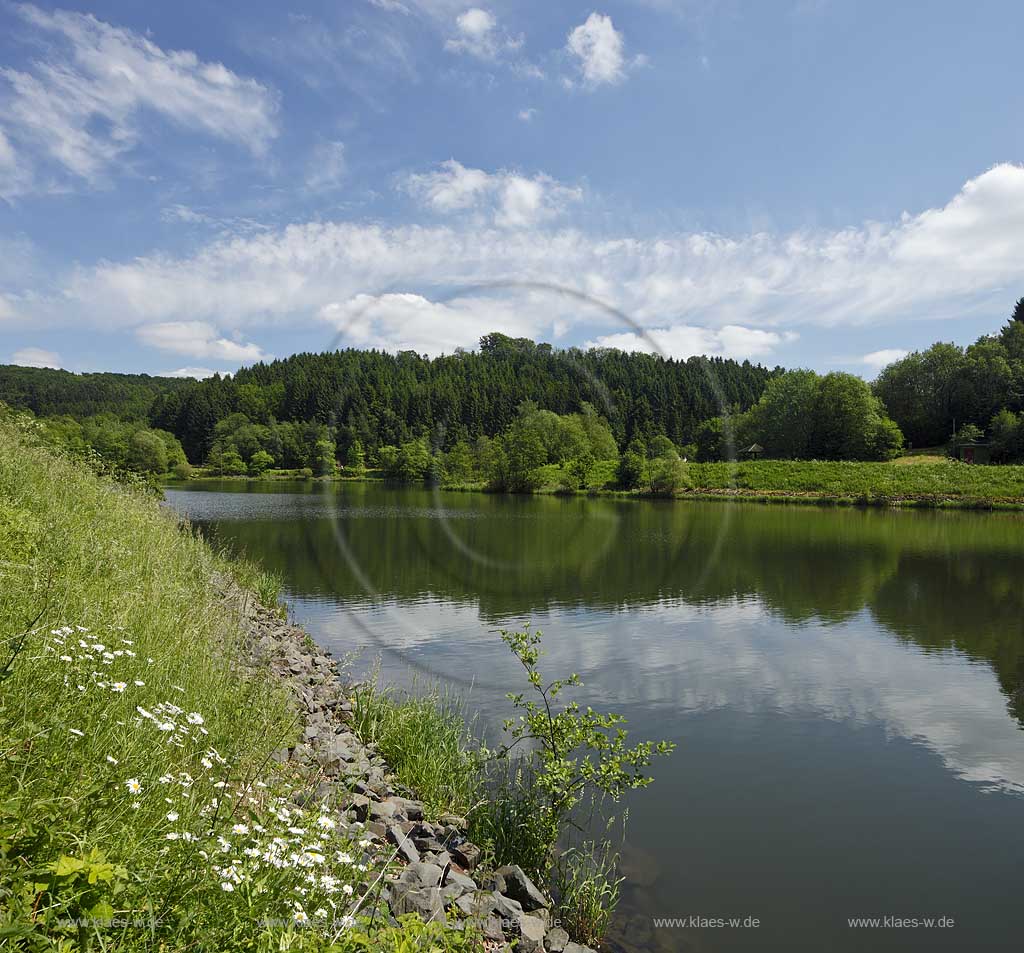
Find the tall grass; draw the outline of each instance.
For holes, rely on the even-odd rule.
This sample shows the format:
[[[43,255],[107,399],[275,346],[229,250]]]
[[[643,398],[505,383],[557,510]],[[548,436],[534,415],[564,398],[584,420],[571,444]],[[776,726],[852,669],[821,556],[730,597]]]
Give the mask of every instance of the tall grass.
[[[435,818],[445,812],[465,817],[473,810],[480,796],[479,759],[475,753],[476,745],[459,699],[432,686],[401,693],[381,686],[375,673],[355,689],[354,696],[355,730],[363,740],[374,743],[402,783],[422,801],[428,815]]]
[[[220,558],[150,497],[119,485],[46,448],[35,423],[0,413],[0,945],[22,950],[345,950],[378,948],[352,918],[362,882],[375,877],[388,856],[343,831],[331,816],[295,809],[290,797],[306,779],[271,763],[272,752],[296,736],[298,727],[283,690],[267,673],[242,661],[239,621],[210,580],[226,568]],[[391,931],[379,948],[397,948],[421,929]],[[437,949],[468,949],[466,939],[430,939]]]

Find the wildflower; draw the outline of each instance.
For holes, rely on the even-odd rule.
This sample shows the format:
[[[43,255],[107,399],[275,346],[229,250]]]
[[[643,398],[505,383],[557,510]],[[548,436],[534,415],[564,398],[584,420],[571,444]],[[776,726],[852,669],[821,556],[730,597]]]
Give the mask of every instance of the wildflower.
[[[141,706],[137,706],[136,709],[140,716],[147,719],[153,720],[155,716],[150,712]]]
[[[180,836],[178,832],[172,832],[165,833],[165,839],[172,841],[178,840]]]
[[[196,712],[191,712],[187,714],[186,719],[190,724],[196,725],[200,725],[204,724],[204,719],[202,715]]]
[[[159,783],[164,784],[170,783],[174,777],[168,774],[164,774],[158,779]]]
[[[327,830],[333,830],[337,827],[337,823],[333,818],[323,815],[318,818],[317,823],[320,828]]]
[[[106,760],[113,765],[117,765],[119,763],[117,759],[108,754],[106,756]]]
[[[320,882],[325,891],[329,893],[333,893],[337,889],[338,879],[333,876],[328,874],[323,874],[320,879]]]
[[[179,816],[178,812],[170,811],[166,816],[168,821],[173,822],[178,820]]]
[[[177,685],[172,685],[171,687],[175,690],[179,692],[184,693],[185,689]]]
[[[149,664],[153,664],[154,663],[154,659],[152,657],[148,657],[147,659],[147,663]]]
[[[110,685],[111,690],[115,692],[120,693],[124,692],[128,685],[124,682],[115,682]]]
[[[341,887],[343,893],[347,896],[352,896],[353,892],[353,888],[351,884],[346,884]]]
[[[124,783],[129,792],[135,794],[141,793],[142,787],[140,781],[136,778],[130,778]]]
[[[106,647],[100,643],[94,643],[91,647],[93,651],[101,652],[102,653],[106,651]]]
[[[158,725],[159,730],[166,732],[173,732],[176,727],[174,723],[169,721],[159,722]]]
[[[233,825],[232,829],[232,833],[239,835],[244,835],[249,833],[249,828],[245,825],[240,823]]]
[[[328,911],[324,908],[320,908],[314,912],[314,916],[319,919],[325,919],[329,916]]]
[[[293,913],[293,920],[298,924],[304,924],[308,922],[308,915],[300,908]]]
[[[338,852],[336,856],[337,860],[340,864],[349,865],[353,863],[353,859],[351,855],[346,852]]]
[[[368,849],[372,845],[372,841],[368,838],[364,838],[359,841],[359,846],[364,849]]]
[[[137,801],[131,803],[131,805],[130,805],[133,810],[137,810],[141,808],[141,803]]]
[[[355,918],[351,915],[346,914],[340,918],[340,926],[344,929],[349,929],[355,925]]]
[[[136,653],[130,649],[126,649],[125,651],[124,649],[124,654],[128,656],[133,658],[136,657]]]
[[[73,728],[68,728],[69,732],[79,737],[84,737],[84,732]]]
[[[122,637],[121,641],[122,643],[130,646],[135,644],[132,640],[124,639]]]
[[[66,655],[62,655],[61,657],[60,655],[60,660],[66,662],[72,662],[73,660],[71,656]]]
[[[225,881],[221,883],[221,889],[226,892],[234,892],[234,885],[229,881]]]
[[[144,687],[145,683],[144,681],[137,679],[134,682],[135,686],[140,687]]]
[[[205,757],[201,758],[201,764],[203,768],[208,770],[212,769],[213,765],[212,761]]]

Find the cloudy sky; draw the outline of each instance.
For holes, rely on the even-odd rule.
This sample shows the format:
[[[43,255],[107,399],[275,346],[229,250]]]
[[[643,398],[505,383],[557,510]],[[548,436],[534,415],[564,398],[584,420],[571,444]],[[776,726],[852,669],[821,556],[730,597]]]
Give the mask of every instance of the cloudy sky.
[[[498,0],[477,7],[455,0],[354,0],[300,4],[243,2],[142,4],[124,1],[59,6],[0,3],[0,362],[111,370],[203,374],[274,356],[347,345],[448,353],[493,329],[566,345],[654,348],[676,356],[704,353],[873,375],[888,360],[940,338],[965,343],[1001,325],[1024,288],[1024,87],[1019,78],[1024,5],[1012,0],[905,4],[867,0],[611,0],[599,3]]]

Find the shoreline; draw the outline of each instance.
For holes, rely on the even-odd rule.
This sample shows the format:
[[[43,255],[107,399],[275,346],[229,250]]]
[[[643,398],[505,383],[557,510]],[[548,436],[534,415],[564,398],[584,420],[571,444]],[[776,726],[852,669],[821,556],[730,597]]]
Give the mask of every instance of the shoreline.
[[[295,744],[274,751],[273,761],[295,767],[308,781],[294,796],[300,807],[337,805],[346,822],[386,845],[400,865],[396,876],[385,881],[379,895],[395,919],[408,914],[458,930],[460,923],[473,927],[495,950],[513,942],[520,953],[594,953],[592,949],[572,941],[555,916],[554,904],[516,864],[490,870],[480,863],[482,850],[468,839],[467,819],[444,813],[431,822],[415,792],[399,782],[374,743],[359,737],[352,694],[357,685],[346,682],[332,653],[320,647],[303,627],[288,622],[250,592],[223,576],[212,582],[237,614],[250,665],[268,668],[273,677],[288,690],[302,728]]]
[[[446,492],[470,493],[522,497],[534,496],[623,500],[628,501],[750,503],[765,505],[779,505],[883,509],[949,510],[1024,512],[1024,496],[997,497],[915,493],[900,494],[827,492],[811,490],[777,490],[740,487],[701,487],[680,490],[671,495],[605,487],[568,490],[555,487],[543,487],[528,493],[514,493],[490,490],[482,483],[440,484],[436,488]],[[185,480],[167,479],[160,484],[171,488],[191,484],[232,483],[261,486],[298,483],[330,485],[375,484],[397,489],[419,489],[424,485],[395,482],[379,477],[329,477],[307,478],[283,475],[264,477],[200,475]]]

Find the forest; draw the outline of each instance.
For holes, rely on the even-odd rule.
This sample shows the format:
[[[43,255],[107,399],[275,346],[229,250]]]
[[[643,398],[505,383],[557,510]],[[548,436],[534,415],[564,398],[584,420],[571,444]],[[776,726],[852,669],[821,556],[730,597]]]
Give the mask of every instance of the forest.
[[[987,440],[996,463],[1024,460],[1024,297],[1004,327],[966,347],[944,342],[891,363],[871,385],[854,375],[774,368],[719,358],[695,357],[683,361],[610,349],[562,349],[493,332],[481,338],[478,349],[430,358],[415,353],[352,349],[318,354],[304,353],[200,381],[117,374],[76,374],[53,370],[0,366],[0,401],[43,417],[56,441],[77,451],[94,453],[113,468],[186,476],[193,465],[217,475],[258,476],[275,467],[324,477],[341,471],[356,476],[371,467],[403,482],[485,483],[497,489],[528,490],[537,485],[539,468],[555,465],[566,488],[583,485],[597,462],[623,487],[671,488],[679,479],[677,462],[726,460],[751,449],[770,459],[885,461],[905,448],[940,448],[956,441]]]

